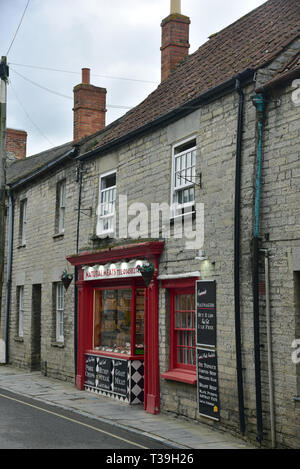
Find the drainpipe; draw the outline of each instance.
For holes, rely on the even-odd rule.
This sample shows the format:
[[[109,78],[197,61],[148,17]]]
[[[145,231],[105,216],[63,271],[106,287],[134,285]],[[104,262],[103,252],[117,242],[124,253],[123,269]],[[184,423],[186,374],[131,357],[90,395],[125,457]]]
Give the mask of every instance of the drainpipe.
[[[77,369],[77,364],[78,342],[78,289],[77,285],[78,277],[78,268],[79,267],[75,266],[74,291],[74,357],[75,379],[76,383]],[[80,217],[80,212],[82,193],[82,164],[80,161],[77,170],[77,182],[79,183],[78,196],[77,218],[76,241],[76,255],[79,250],[79,239]]]
[[[5,332],[5,364],[7,364],[9,360],[8,344],[9,340],[9,320],[10,312],[11,290],[11,284],[12,266],[13,244],[13,237],[14,215],[14,202],[12,193],[10,188],[8,191],[9,203],[9,210],[8,233],[8,239],[7,262],[7,270],[6,291],[5,314],[5,324],[4,328]]]
[[[260,343],[259,304],[259,245],[260,241],[259,234],[260,210],[261,188],[262,149],[263,123],[264,118],[265,102],[264,96],[260,93],[253,97],[253,103],[257,110],[258,141],[257,148],[256,173],[256,187],[255,202],[254,225],[253,248],[253,307],[254,341],[255,376],[256,392],[256,407],[257,429],[257,441],[260,443],[263,439],[262,405],[261,386],[261,375],[260,352]]]
[[[268,359],[268,366],[269,388],[269,399],[270,415],[270,419],[271,437],[272,449],[276,449],[276,439],[275,422],[274,399],[273,373],[272,354],[272,338],[271,325],[270,302],[270,291],[269,262],[269,253],[267,249],[260,249],[264,253],[265,263],[265,274],[266,296],[266,314],[267,336],[267,343],[268,351],[267,349]]]
[[[236,353],[237,384],[238,392],[239,413],[240,429],[241,434],[245,433],[244,395],[243,386],[242,352],[241,351],[241,329],[240,306],[240,212],[241,174],[242,152],[242,136],[243,126],[244,104],[244,94],[241,87],[241,83],[238,78],[236,81],[236,90],[239,95],[238,119],[236,152],[236,164],[235,187],[235,194],[234,237],[234,286],[235,308],[235,331]]]

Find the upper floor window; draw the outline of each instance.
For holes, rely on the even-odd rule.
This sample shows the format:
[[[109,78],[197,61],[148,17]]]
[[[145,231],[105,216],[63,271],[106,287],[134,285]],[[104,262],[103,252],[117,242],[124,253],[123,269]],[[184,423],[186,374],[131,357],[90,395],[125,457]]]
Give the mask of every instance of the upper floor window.
[[[27,199],[25,199],[20,202],[20,215],[19,234],[19,242],[21,246],[26,245],[26,236],[27,216]]]
[[[195,204],[195,187],[196,165],[196,139],[192,139],[173,148],[172,192],[171,197],[172,211],[171,213],[172,217],[180,216],[186,212],[192,211]]]
[[[56,232],[59,233],[64,233],[65,227],[65,221],[66,199],[66,182],[65,180],[58,182],[57,189],[57,194],[56,215]]]
[[[110,234],[114,233],[115,227],[115,211],[116,189],[116,172],[114,171],[100,176],[99,189],[99,201],[98,214],[97,231],[97,235]]]

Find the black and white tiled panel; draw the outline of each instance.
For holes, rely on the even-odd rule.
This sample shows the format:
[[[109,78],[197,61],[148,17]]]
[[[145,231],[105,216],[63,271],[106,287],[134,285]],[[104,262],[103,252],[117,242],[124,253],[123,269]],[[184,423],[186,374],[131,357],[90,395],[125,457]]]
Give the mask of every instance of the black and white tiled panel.
[[[131,362],[131,368],[130,377],[131,375],[130,384],[130,404],[142,404],[144,401],[144,365],[143,361],[136,360]]]

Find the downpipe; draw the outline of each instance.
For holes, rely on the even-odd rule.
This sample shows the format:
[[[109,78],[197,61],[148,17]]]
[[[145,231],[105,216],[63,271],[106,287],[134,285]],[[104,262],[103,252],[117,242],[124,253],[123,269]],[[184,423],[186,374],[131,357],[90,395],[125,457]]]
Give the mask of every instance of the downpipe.
[[[270,419],[271,439],[272,449],[276,449],[276,440],[275,417],[274,395],[273,372],[272,345],[271,315],[270,308],[270,286],[269,263],[269,253],[267,249],[261,249],[260,251],[264,254],[265,266],[265,274],[266,296],[266,317],[267,339],[268,370],[269,386],[269,397]]]
[[[245,430],[245,418],[244,401],[243,378],[241,335],[240,290],[240,224],[241,216],[240,212],[241,190],[241,176],[242,154],[242,137],[243,127],[244,105],[244,94],[241,87],[241,83],[238,78],[236,81],[236,90],[239,96],[238,117],[236,152],[236,163],[235,186],[235,203],[234,226],[234,287],[235,309],[235,333],[236,355],[237,386],[238,392],[239,415],[240,431],[244,436]]]
[[[254,223],[253,248],[253,314],[254,336],[254,349],[255,371],[256,412],[257,428],[257,442],[261,443],[263,439],[262,399],[261,390],[261,373],[260,350],[260,325],[259,302],[259,260],[260,240],[259,233],[260,211],[261,189],[262,152],[263,127],[265,106],[265,99],[263,94],[258,94],[253,97],[253,103],[257,110],[257,117],[258,139],[256,161],[256,185]]]
[[[5,308],[5,323],[4,327],[5,345],[5,355],[4,359],[6,365],[9,360],[9,319],[10,315],[11,293],[11,286],[12,268],[13,246],[13,239],[14,217],[14,202],[13,195],[10,189],[8,191],[9,202],[9,206],[8,237],[7,265],[6,293]]]

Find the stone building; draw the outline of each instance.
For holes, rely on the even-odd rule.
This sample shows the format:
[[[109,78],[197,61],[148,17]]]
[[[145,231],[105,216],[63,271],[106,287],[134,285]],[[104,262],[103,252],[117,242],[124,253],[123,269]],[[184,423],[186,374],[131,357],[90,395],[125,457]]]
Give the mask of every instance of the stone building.
[[[162,23],[162,83],[141,104],[110,125],[105,126],[105,89],[90,86],[88,69],[83,69],[83,83],[74,88],[74,137],[72,142],[14,163],[9,167],[6,300],[2,306],[1,329],[8,363],[41,371],[57,378],[75,381],[77,387],[132,404],[143,404],[147,413],[170,412],[235,433],[267,446],[299,448],[299,406],[300,386],[299,361],[300,296],[299,154],[300,150],[299,105],[299,6],[297,0],[271,0],[213,36],[193,54],[189,55],[189,19],[180,13],[179,2],[172,2],[171,14]],[[68,290],[62,286],[63,271],[74,276]],[[148,285],[142,277],[142,270],[153,275]]]

